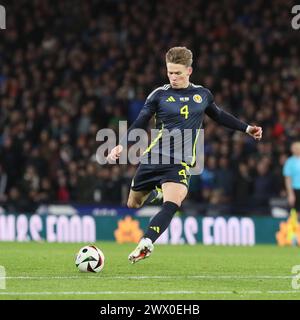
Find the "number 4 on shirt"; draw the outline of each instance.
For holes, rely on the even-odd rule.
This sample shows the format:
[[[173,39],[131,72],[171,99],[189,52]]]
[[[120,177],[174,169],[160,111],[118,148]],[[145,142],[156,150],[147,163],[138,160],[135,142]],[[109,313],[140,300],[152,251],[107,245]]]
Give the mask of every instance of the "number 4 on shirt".
[[[184,116],[186,120],[188,117],[189,112],[188,109],[188,105],[183,105],[185,106],[181,107],[180,112],[180,114]]]

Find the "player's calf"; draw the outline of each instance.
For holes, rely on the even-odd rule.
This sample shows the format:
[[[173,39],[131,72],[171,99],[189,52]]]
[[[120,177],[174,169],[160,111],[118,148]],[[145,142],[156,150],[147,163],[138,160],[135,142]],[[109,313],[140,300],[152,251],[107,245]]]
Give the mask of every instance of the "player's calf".
[[[157,213],[151,221],[145,234],[145,237],[150,239],[154,243],[167,228],[169,225],[174,215],[179,208],[179,207],[176,203],[169,201],[165,201],[162,206],[161,210]]]

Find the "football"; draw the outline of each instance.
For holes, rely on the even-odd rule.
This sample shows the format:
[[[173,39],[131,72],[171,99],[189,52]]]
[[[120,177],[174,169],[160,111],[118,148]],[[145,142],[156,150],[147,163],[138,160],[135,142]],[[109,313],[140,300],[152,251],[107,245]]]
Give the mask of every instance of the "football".
[[[93,245],[89,245],[81,248],[76,256],[75,264],[78,269],[82,272],[92,272],[97,273],[101,271],[103,269],[104,265],[105,258],[103,253],[100,249]]]

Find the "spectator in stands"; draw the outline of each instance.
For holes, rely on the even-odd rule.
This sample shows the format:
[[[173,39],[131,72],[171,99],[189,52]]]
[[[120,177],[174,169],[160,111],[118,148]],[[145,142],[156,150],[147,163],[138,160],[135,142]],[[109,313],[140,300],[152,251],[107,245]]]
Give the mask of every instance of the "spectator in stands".
[[[259,161],[257,165],[257,174],[254,179],[253,184],[254,189],[253,192],[253,198],[254,204],[258,207],[268,207],[268,201],[274,194],[273,190],[274,190],[273,184],[274,184],[273,178],[271,173],[270,170],[269,164],[265,161]]]
[[[284,164],[283,170],[283,174],[285,178],[285,183],[287,194],[288,201],[290,208],[295,208],[300,213],[300,141],[292,142],[291,148],[292,156],[288,158]]]

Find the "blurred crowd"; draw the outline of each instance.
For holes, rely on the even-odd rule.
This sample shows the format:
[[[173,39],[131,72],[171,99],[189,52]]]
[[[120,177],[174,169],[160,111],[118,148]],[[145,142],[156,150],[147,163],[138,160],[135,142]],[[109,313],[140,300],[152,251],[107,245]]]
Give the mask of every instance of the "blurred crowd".
[[[270,197],[285,197],[281,166],[289,155],[289,143],[300,136],[300,63],[300,32],[291,28],[291,8],[286,0],[250,1],[227,0],[223,3],[216,1],[162,0],[158,1],[76,0],[61,1],[39,0],[32,1],[14,0],[7,2],[7,29],[0,32],[0,205],[11,211],[33,211],[42,203],[69,202],[112,204],[125,204],[131,180],[136,170],[135,165],[101,166],[94,160],[99,143],[96,139],[97,130],[104,128],[117,129],[119,120],[134,121],[143,105],[145,98],[155,88],[166,83],[165,53],[171,46],[187,46],[194,54],[192,82],[209,88],[214,95],[217,104],[240,119],[263,127],[263,140],[258,143],[245,134],[231,131],[206,118],[204,123],[205,135],[205,169],[201,175],[192,177],[187,203],[200,205],[204,214],[217,207],[248,213],[267,212]]]

